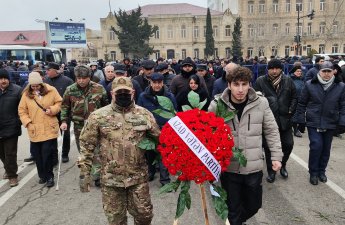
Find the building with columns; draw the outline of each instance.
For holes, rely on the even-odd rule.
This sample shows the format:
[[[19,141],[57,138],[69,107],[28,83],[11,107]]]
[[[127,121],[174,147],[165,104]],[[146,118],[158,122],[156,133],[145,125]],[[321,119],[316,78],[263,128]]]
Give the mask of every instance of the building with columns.
[[[272,55],[277,56],[307,55],[313,49],[320,53],[345,53],[345,16],[344,12],[345,8],[345,2],[341,0],[247,0],[238,1],[238,14],[242,19],[242,43],[244,56],[261,56],[259,55],[270,56]],[[217,6],[226,4],[228,0],[208,0],[209,7],[212,5]],[[297,48],[297,44],[295,36],[300,35],[300,48],[298,52]],[[307,16],[314,9],[315,14],[312,20]],[[300,18],[298,24],[298,17]]]
[[[146,5],[141,7],[142,17],[147,18],[150,25],[159,27],[157,31],[149,41],[150,46],[154,46],[154,54],[149,57],[155,59],[162,57],[168,59],[174,58],[183,59],[188,56],[195,58],[204,58],[206,21],[207,8],[200,7],[185,3],[179,3],[175,4],[156,4]],[[215,49],[214,56],[219,58],[230,57],[230,51],[231,47],[233,26],[235,21],[235,18],[229,9],[223,12],[211,10],[212,23],[215,42]],[[106,18],[100,18],[102,40],[101,46],[98,50],[98,57],[111,61],[124,59],[124,55],[119,48],[119,41],[111,28],[113,25],[117,29],[116,19],[113,12],[109,12]]]

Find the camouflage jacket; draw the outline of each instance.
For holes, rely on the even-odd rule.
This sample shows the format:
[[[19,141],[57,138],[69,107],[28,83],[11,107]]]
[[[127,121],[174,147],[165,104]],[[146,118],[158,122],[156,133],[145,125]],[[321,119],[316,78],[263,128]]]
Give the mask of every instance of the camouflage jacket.
[[[108,101],[106,92],[102,85],[90,81],[88,86],[84,89],[81,88],[75,83],[67,87],[67,88],[63,96],[63,100],[61,108],[61,121],[73,121],[76,125],[83,126],[84,122],[88,117],[90,113],[108,104]]]
[[[99,152],[101,160],[101,179],[103,184],[107,186],[118,187],[127,187],[146,182],[148,178],[148,173],[144,150],[139,149],[137,145],[145,136],[148,133],[156,137],[160,135],[160,130],[152,114],[146,109],[134,104],[125,111],[113,103],[109,105],[93,112],[85,123],[80,138],[81,155],[78,164],[81,170],[81,177],[85,176],[89,176],[91,168],[95,148],[99,145]]]

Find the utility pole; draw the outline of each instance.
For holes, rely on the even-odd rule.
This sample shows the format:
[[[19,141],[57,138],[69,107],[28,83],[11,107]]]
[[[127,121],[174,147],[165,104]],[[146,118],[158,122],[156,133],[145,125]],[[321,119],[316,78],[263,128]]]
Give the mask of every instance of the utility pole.
[[[296,55],[302,55],[301,41],[300,28],[300,19],[305,17],[309,17],[311,21],[313,19],[315,14],[315,10],[313,10],[308,14],[304,16],[300,16],[301,6],[302,5],[299,5],[298,10],[297,24],[296,35],[294,38],[294,42],[296,42],[296,48],[297,46]]]

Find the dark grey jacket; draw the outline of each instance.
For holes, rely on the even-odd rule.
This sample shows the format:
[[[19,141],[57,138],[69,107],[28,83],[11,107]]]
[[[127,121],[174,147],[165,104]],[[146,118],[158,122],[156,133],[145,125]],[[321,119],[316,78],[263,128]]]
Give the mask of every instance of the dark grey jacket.
[[[59,74],[58,76],[53,78],[49,78],[48,76],[45,77],[44,82],[56,88],[59,93],[62,98],[67,87],[73,84],[75,82],[70,78],[69,77],[62,75],[64,74]]]
[[[7,89],[3,92],[0,89],[0,139],[13,137],[16,136],[20,136],[21,134],[21,124],[18,113],[18,107],[21,97],[21,91],[22,91],[21,87],[15,84],[10,83]]]
[[[340,77],[336,76],[334,83],[325,91],[324,91],[322,86],[318,80],[317,76],[311,80],[307,82],[300,96],[296,113],[296,118],[298,123],[306,123],[307,128],[308,127],[326,129],[336,129],[337,125],[345,126],[345,84],[340,81]]]

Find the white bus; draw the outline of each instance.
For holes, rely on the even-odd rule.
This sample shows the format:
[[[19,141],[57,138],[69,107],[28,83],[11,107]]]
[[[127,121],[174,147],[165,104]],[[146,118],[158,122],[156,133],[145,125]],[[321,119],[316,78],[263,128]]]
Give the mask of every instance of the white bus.
[[[23,62],[28,65],[29,60],[32,60],[34,64],[38,62],[55,62],[59,64],[63,63],[62,62],[62,55],[60,50],[55,48],[44,47],[38,46],[13,45],[12,45],[0,45],[0,61],[8,61],[13,60],[11,61],[17,62],[15,61]]]

